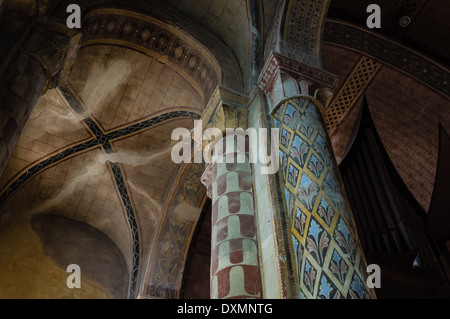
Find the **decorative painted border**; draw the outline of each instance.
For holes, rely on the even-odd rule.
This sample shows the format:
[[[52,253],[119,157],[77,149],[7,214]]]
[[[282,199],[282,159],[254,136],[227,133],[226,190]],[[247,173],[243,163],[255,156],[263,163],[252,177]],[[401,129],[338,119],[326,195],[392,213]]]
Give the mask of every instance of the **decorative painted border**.
[[[133,251],[132,258],[132,270],[130,284],[130,298],[135,298],[136,294],[136,289],[138,277],[140,257],[140,243],[139,228],[137,223],[134,209],[122,170],[120,164],[107,161],[108,165],[114,177],[116,184],[117,189],[120,195],[126,214],[129,225],[132,235],[132,241],[133,245],[132,250]]]
[[[395,42],[375,33],[354,25],[337,20],[331,20],[326,21],[324,33],[323,42],[353,50],[369,56],[402,72],[422,82],[443,95],[450,96],[450,74],[449,69],[435,61],[405,46]]]
[[[361,96],[370,85],[382,67],[382,64],[366,56],[362,56],[354,67],[341,87],[334,96],[327,110],[327,115],[325,118],[327,129],[330,135],[331,136],[346,117]]]
[[[190,243],[194,233],[197,221],[191,221],[185,220],[177,216],[174,212],[175,207],[180,203],[185,201],[190,205],[196,207],[201,210],[206,201],[206,189],[201,182],[201,177],[204,171],[204,166],[201,164],[185,164],[180,167],[171,189],[166,197],[163,215],[156,234],[151,253],[149,255],[148,264],[144,280],[143,290],[139,297],[145,299],[175,299],[179,298],[184,268]]]
[[[163,61],[183,75],[199,93],[206,103],[221,80],[221,70],[217,61],[211,53],[188,34],[180,29],[146,15],[134,11],[117,8],[104,8],[94,10],[88,13],[84,18],[85,31],[83,35],[82,47],[100,44],[123,46]]]

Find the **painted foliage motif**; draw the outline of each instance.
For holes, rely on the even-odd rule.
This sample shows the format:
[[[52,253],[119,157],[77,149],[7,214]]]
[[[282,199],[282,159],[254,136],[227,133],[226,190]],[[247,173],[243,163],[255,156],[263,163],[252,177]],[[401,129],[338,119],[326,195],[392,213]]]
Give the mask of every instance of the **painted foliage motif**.
[[[206,193],[206,189],[201,183],[201,176],[204,170],[202,164],[189,164],[178,172],[178,177],[180,182],[174,185],[175,191],[172,197],[168,199],[166,215],[161,224],[160,232],[155,240],[157,249],[153,252],[153,262],[149,267],[148,280],[145,286],[145,295],[153,298],[170,299],[175,299],[179,297],[180,279],[183,273],[183,266],[187,251],[186,247],[189,243],[192,237],[197,221],[195,217],[184,216],[177,211],[177,207],[182,207],[184,213],[196,208],[200,209],[203,204]]]
[[[281,130],[280,157],[286,187],[285,192],[291,219],[293,245],[297,261],[297,269],[300,281],[300,297],[305,298],[369,298],[369,293],[365,287],[364,261],[361,255],[355,235],[350,226],[354,224],[349,215],[349,206],[345,197],[343,187],[332,152],[331,145],[320,112],[310,99],[294,99],[287,102],[279,108],[274,116],[274,124]]]

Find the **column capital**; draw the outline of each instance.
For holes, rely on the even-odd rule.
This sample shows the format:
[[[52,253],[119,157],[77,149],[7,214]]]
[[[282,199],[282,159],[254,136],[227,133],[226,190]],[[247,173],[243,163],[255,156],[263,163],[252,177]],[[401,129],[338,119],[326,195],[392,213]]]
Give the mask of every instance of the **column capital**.
[[[210,163],[212,164],[208,164],[204,172],[201,177],[201,183],[205,186],[207,190],[207,194],[208,198],[212,198],[211,189],[211,185],[213,178],[213,174],[216,164],[214,163]]]
[[[268,96],[272,111],[284,100],[296,96],[309,96],[318,99],[326,109],[329,98],[332,96],[333,89],[339,84],[339,78],[331,73],[309,66],[289,58],[278,53],[272,52],[267,61],[263,69],[258,82],[259,88]]]

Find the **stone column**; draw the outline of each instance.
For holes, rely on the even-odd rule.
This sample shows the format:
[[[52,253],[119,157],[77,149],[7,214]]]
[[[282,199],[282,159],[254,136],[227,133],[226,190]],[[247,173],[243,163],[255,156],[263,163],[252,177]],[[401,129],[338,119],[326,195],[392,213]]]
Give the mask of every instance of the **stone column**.
[[[30,33],[25,39],[22,45],[10,61],[4,72],[0,77],[0,174],[1,174],[15,146],[23,128],[37,101],[41,95],[49,86],[63,66],[66,53],[70,40],[67,36],[58,34],[53,24],[48,23],[40,25],[35,25]]]
[[[211,275],[211,299],[233,299],[262,298],[261,274],[259,264],[257,235],[253,195],[253,183],[251,167],[245,145],[236,142],[235,135],[227,135],[218,143],[214,149],[213,163],[208,166],[201,180],[208,190],[208,195],[212,200]]]
[[[367,267],[358,239],[356,229],[324,121],[325,109],[337,79],[331,74],[310,67],[273,53],[264,69],[260,82],[260,86],[266,94],[275,126],[280,129],[280,160],[287,206],[289,213],[291,236],[297,268],[301,298],[367,298],[374,297],[373,292],[366,287]]]

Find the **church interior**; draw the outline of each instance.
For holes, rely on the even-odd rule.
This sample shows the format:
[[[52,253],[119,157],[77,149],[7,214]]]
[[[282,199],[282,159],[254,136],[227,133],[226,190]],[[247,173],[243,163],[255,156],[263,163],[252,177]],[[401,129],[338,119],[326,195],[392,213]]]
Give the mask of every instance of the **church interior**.
[[[81,28],[68,28],[68,7],[74,0],[0,0],[0,299],[224,299],[231,298],[276,299],[317,298],[450,299],[450,49],[450,2],[446,0],[181,0],[77,0],[81,13]],[[170,158],[175,142],[171,133],[179,127],[191,131],[198,120],[207,128],[279,128],[279,171],[274,175],[259,174],[259,164],[196,163],[190,159],[178,165]],[[367,28],[367,6],[376,2],[381,9],[381,28]],[[367,287],[368,265],[381,268],[381,286]],[[76,264],[81,271],[81,288],[70,288],[68,266]],[[259,146],[268,149],[275,143],[263,140]],[[236,147],[234,154],[248,154]]]

